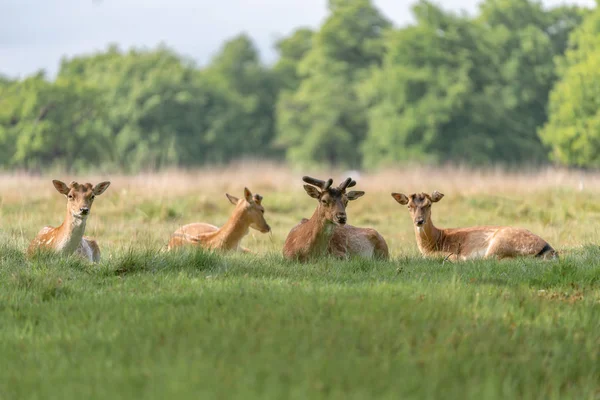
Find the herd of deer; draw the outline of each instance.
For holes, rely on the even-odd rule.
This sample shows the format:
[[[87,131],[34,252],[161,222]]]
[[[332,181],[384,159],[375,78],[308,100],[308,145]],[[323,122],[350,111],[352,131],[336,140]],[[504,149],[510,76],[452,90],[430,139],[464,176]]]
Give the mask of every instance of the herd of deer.
[[[326,181],[304,176],[304,188],[308,195],[319,202],[310,220],[305,218],[289,232],[283,248],[283,255],[287,258],[304,261],[330,255],[341,258],[356,256],[370,258],[389,259],[388,247],[383,237],[375,229],[355,227],[347,224],[346,204],[365,195],[363,191],[346,191],[357,184],[350,177],[334,188],[332,178]],[[431,206],[445,195],[435,190],[431,195],[423,193],[416,193],[409,196],[399,193],[392,193],[392,197],[399,203],[407,206],[413,221],[418,247],[424,256],[442,255],[451,260],[463,260],[479,258],[495,258],[500,259],[521,256],[533,256],[545,259],[558,258],[557,253],[545,240],[525,229],[509,227],[490,226],[450,229],[439,229],[434,226],[431,217]],[[96,241],[84,235],[85,227],[95,196],[101,195],[109,186],[111,182],[103,182],[95,185],[72,182],[68,185],[58,180],[53,180],[56,190],[67,197],[67,211],[65,221],[58,228],[44,227],[28,247],[29,256],[41,250],[49,250],[67,255],[76,253],[93,262],[99,262],[100,250]],[[167,249],[172,250],[188,244],[216,250],[233,250],[250,251],[240,246],[241,241],[251,228],[267,234],[271,229],[265,219],[261,196],[245,188],[243,199],[225,194],[235,208],[230,218],[221,228],[205,223],[193,223],[180,227],[171,236]]]

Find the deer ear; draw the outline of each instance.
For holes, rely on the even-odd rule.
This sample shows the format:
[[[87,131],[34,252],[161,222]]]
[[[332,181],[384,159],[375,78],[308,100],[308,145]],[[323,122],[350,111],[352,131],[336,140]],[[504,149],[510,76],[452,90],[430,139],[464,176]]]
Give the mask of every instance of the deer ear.
[[[237,204],[239,200],[238,198],[227,193],[226,192],[226,197],[227,197],[231,204],[236,205],[238,205]]]
[[[314,198],[319,199],[321,195],[321,193],[318,189],[313,186],[309,185],[304,185],[304,188],[307,193],[309,196]]]
[[[109,181],[105,181],[96,185],[92,190],[92,191],[94,194],[95,195],[99,195],[101,194],[109,187],[110,183]]]
[[[399,193],[391,193],[392,197],[400,204],[404,205],[408,204],[409,200],[407,196],[403,194]]]
[[[244,194],[245,198],[248,203],[252,203],[253,201],[253,199],[251,191],[246,187],[244,189]]]
[[[54,186],[58,192],[64,195],[66,195],[69,193],[70,189],[65,183],[59,180],[54,180],[52,181]]]
[[[355,200],[363,196],[366,193],[363,191],[351,191],[346,194],[348,200]]]
[[[444,194],[443,194],[438,191],[434,191],[431,196],[431,201],[433,202],[437,202],[441,200],[444,196]]]

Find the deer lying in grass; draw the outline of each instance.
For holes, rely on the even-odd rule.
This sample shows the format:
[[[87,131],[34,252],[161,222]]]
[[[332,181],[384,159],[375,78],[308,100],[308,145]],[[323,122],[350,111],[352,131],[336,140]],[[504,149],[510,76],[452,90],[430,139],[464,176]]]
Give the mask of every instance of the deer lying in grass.
[[[79,184],[73,180],[68,186],[60,180],[52,180],[57,191],[67,197],[67,210],[64,222],[57,228],[47,226],[40,231],[30,244],[27,252],[29,256],[33,255],[36,251],[47,250],[69,255],[75,252],[93,262],[98,262],[100,258],[100,250],[96,241],[84,235],[86,224],[95,196],[102,194],[111,183],[106,181],[93,186],[89,183]]]
[[[451,229],[439,229],[434,226],[431,217],[431,203],[440,201],[444,195],[436,190],[430,195],[423,193],[408,196],[398,193],[392,193],[392,197],[400,204],[407,205],[414,224],[417,243],[422,255],[428,256],[440,253],[455,260],[465,260],[479,258],[495,258],[500,259],[521,256],[533,256],[545,259],[557,258],[558,254],[546,241],[526,229],[520,228],[496,226],[485,226]]]
[[[285,257],[305,261],[310,258],[323,256],[330,254],[341,258],[358,255],[369,258],[374,257],[388,259],[388,248],[384,239],[376,230],[368,228],[362,228],[346,225],[347,217],[345,209],[349,201],[355,200],[364,195],[364,191],[351,191],[346,194],[346,189],[357,184],[349,177],[336,188],[331,187],[333,180],[324,181],[305,176],[302,180],[308,184],[303,186],[308,195],[318,200],[319,204],[310,219],[304,219],[290,231],[284,244],[283,253]]]
[[[253,195],[248,188],[244,188],[244,199],[239,199],[226,193],[227,197],[232,204],[236,206],[229,220],[220,228],[210,224],[204,223],[192,223],[181,227],[174,232],[171,237],[167,249],[169,250],[186,245],[197,245],[208,249],[231,250],[240,250],[246,252],[250,251],[240,246],[240,242],[248,233],[250,227],[264,233],[270,232],[270,227],[267,223],[264,217],[264,208],[261,203],[263,198],[258,194]]]

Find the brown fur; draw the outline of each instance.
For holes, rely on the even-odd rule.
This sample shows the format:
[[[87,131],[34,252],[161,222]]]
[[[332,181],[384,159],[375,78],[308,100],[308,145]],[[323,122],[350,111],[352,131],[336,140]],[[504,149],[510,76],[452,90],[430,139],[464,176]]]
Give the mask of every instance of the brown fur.
[[[295,258],[301,261],[306,261],[311,258],[324,256],[328,254],[329,244],[331,240],[335,226],[334,222],[326,218],[322,209],[319,205],[311,218],[295,226],[289,233],[284,244],[283,251],[283,255],[287,258]]]
[[[98,262],[100,258],[100,249],[96,241],[84,235],[85,227],[95,196],[102,194],[109,186],[111,182],[103,182],[93,187],[90,183],[80,184],[74,181],[67,185],[60,181],[54,179],[53,183],[56,189],[67,197],[67,210],[64,222],[58,227],[44,227],[31,242],[28,248],[27,253],[30,257],[38,251],[52,251],[62,253],[66,255],[76,253],[93,262]]]
[[[346,194],[344,184],[337,188],[330,188],[330,179],[329,184],[318,189],[308,185],[303,186],[307,193],[312,197],[318,200],[319,204],[310,219],[304,219],[289,232],[284,245],[283,254],[286,258],[297,259],[301,261],[324,256],[329,254],[342,258],[353,256],[374,257],[388,259],[388,250],[386,242],[378,232],[369,228],[362,228],[346,225],[346,213],[345,209],[349,200],[354,200],[362,196],[364,192],[353,191]],[[349,178],[346,182],[348,188],[356,183]],[[311,178],[305,177],[305,182],[310,182]],[[316,180],[324,186],[326,182]]]
[[[440,200],[444,195],[436,191],[431,196],[424,193],[407,196],[397,193],[391,193],[395,200],[401,204],[408,205],[415,228],[416,239],[419,249],[424,256],[429,256],[440,254],[458,260],[463,260],[479,258],[495,258],[499,259],[523,256],[537,256],[545,259],[558,257],[557,253],[546,241],[529,231],[522,228],[495,226],[483,226],[466,228],[446,229],[439,229],[434,226],[431,217],[431,204]]]
[[[253,196],[249,190],[245,187],[245,199],[239,199],[227,194],[229,201],[236,206],[230,218],[221,228],[205,223],[192,223],[179,228],[172,235],[169,241],[167,249],[171,250],[178,247],[188,245],[194,245],[209,249],[228,251],[237,250],[248,252],[250,250],[240,247],[240,241],[248,234],[250,226],[251,227],[263,233],[268,233],[271,229],[264,218],[264,208],[261,203],[263,197],[257,194]]]
[[[355,256],[363,256],[369,258],[374,258],[386,260],[389,258],[389,252],[387,244],[383,237],[374,229],[370,228],[363,228],[351,226],[347,225],[336,227],[329,245],[329,253],[340,257]]]

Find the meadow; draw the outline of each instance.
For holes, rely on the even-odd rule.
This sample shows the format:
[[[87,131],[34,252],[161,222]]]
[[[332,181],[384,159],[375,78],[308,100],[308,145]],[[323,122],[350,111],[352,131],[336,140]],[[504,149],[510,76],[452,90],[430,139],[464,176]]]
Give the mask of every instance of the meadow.
[[[276,165],[241,163],[228,167],[123,176],[30,175],[22,173],[3,173],[0,181],[0,399],[251,398],[387,398],[452,399],[457,398],[600,399],[600,174],[551,169],[513,172],[459,168],[405,168],[352,176],[366,195],[348,206],[348,224],[375,227],[386,239],[392,256],[390,261],[324,259],[305,264],[284,260],[280,253],[287,233],[301,218],[311,216],[317,202],[305,194],[300,176],[333,177],[337,183],[348,175],[343,171],[295,171]],[[414,192],[440,190],[446,197],[433,207],[433,221],[439,228],[478,225],[509,225],[527,228],[545,238],[560,254],[560,261],[529,259],[454,263],[439,259],[423,260],[418,251],[408,210],[391,199],[390,192]],[[96,199],[85,232],[99,241],[103,259],[97,266],[77,259],[42,256],[29,261],[23,254],[29,242],[43,225],[59,226],[65,214],[65,199],[52,186],[51,179],[113,182],[106,192]],[[244,186],[264,196],[265,217],[272,228],[271,235],[251,231],[242,244],[258,254],[217,254],[194,249],[173,253],[164,252],[170,234],[180,225],[200,220],[222,226],[233,208],[224,193],[242,196]]]

